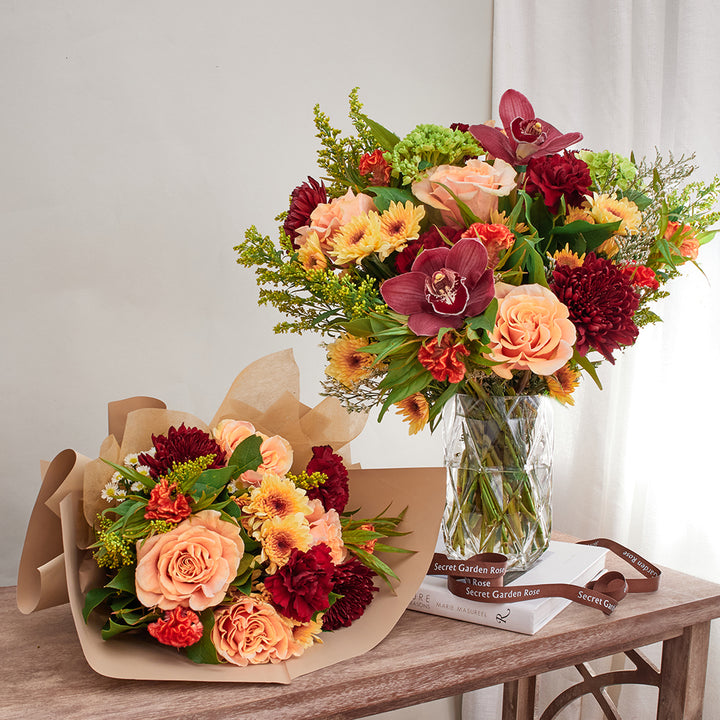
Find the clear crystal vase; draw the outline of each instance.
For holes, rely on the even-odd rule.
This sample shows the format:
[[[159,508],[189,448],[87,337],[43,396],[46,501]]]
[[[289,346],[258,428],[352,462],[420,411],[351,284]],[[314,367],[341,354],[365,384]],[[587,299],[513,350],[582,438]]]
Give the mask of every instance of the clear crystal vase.
[[[508,556],[508,566],[516,570],[524,570],[530,567],[548,547],[551,527],[551,492],[553,441],[551,408],[547,399],[537,396],[488,397],[479,399],[465,395],[456,395],[444,409],[443,426],[447,480],[446,505],[443,522],[443,533],[448,554],[458,559],[464,559],[481,552],[497,552]]]

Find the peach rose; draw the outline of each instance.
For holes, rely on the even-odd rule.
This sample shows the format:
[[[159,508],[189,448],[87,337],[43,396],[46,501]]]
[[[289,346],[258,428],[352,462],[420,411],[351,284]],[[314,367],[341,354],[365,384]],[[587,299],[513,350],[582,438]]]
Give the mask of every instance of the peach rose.
[[[573,347],[576,340],[576,330],[569,318],[568,308],[548,289],[536,284],[523,285],[517,287],[503,283],[496,283],[496,292],[499,304],[494,330],[490,336],[490,359],[504,364],[493,366],[493,371],[502,378],[508,379],[512,377],[511,370],[529,370],[538,375],[550,375],[563,366],[573,356]]]
[[[349,189],[343,197],[333,199],[330,203],[321,203],[313,211],[310,216],[310,225],[297,228],[297,242],[299,246],[304,245],[307,237],[313,232],[317,233],[321,246],[326,249],[324,242],[336,231],[355,217],[377,209],[371,196],[360,193],[356,195]]]
[[[316,545],[320,543],[326,544],[330,549],[331,559],[334,565],[341,564],[346,558],[347,552],[342,537],[342,527],[339,515],[336,510],[330,509],[319,518],[310,524],[310,531],[312,538],[312,546]]]
[[[236,577],[238,566],[244,552],[244,544],[237,525],[221,519],[220,511],[212,510],[203,510],[184,521],[171,531],[149,537],[143,542],[139,542],[137,550],[138,562],[135,575],[136,593],[139,600],[146,607],[157,607],[166,610],[181,606],[200,611],[218,604],[223,600],[229,585]]]
[[[479,159],[471,159],[462,167],[447,165],[442,165],[435,168],[422,180],[412,184],[412,192],[420,201],[440,210],[444,222],[454,227],[466,227],[461,212],[454,198],[443,185],[450,189],[482,222],[489,221],[492,212],[497,210],[499,196],[506,196],[516,187],[515,182],[516,172],[512,166],[500,159],[496,159],[493,166]]]
[[[255,470],[249,470],[242,474],[241,479],[247,485],[259,486],[265,473],[270,473],[282,477],[290,470],[293,460],[293,452],[290,442],[278,435],[268,437],[258,432],[263,439],[260,449],[263,460],[261,465]]]
[[[216,441],[225,452],[228,458],[240,443],[252,435],[256,433],[255,427],[249,422],[229,419],[223,419],[213,430],[213,435]]]
[[[278,663],[302,652],[302,648],[294,641],[291,624],[280,616],[271,605],[257,598],[246,596],[229,606],[223,606],[214,611],[215,622],[211,632],[211,640],[219,656],[231,663],[243,667],[249,664]]]

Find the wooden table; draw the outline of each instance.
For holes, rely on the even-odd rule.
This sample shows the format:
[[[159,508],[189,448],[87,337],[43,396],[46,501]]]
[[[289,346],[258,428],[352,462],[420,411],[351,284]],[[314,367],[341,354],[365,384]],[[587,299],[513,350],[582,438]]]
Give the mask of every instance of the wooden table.
[[[630,653],[641,666],[634,677],[615,677],[659,685],[658,719],[667,720],[693,720],[701,716],[711,618],[720,617],[720,585],[666,570],[658,593],[628,596],[611,616],[577,605],[569,606],[536,635],[526,636],[407,610],[391,634],[373,650],[365,655],[298,678],[289,685],[119,681],[96,675],[84,661],[67,605],[24,616],[16,609],[14,587],[0,588],[0,623],[3,648],[3,688],[0,694],[0,718],[44,719],[69,718],[76,720],[115,717],[125,720],[216,720],[250,718],[255,720],[336,719],[356,718],[504,683],[504,720],[533,718],[535,675],[551,670],[579,664],[660,641],[664,642],[662,666],[658,672]],[[588,689],[602,700],[601,681],[588,676]]]

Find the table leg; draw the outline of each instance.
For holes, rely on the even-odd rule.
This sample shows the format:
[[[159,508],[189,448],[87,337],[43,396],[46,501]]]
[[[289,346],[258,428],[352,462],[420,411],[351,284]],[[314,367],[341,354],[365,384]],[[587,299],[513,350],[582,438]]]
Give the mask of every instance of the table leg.
[[[685,628],[683,635],[664,641],[663,646],[660,685],[657,715],[657,720],[700,720],[702,715],[707,659],[709,645],[710,621]]]
[[[504,683],[503,694],[502,720],[533,720],[534,715],[535,701],[536,677],[532,676]]]

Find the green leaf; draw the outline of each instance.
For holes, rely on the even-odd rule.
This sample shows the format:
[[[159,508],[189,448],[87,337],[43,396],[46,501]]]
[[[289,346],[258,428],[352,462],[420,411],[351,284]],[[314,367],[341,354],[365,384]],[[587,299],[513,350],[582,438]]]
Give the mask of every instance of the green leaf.
[[[371,321],[367,318],[360,318],[343,323],[342,327],[349,334],[356,337],[368,337],[374,334]]]
[[[118,635],[135,629],[135,626],[116,622],[110,617],[101,631],[101,636],[104,640],[108,640]]]
[[[149,477],[138,472],[137,470],[123,466],[118,465],[107,460],[103,459],[104,462],[112,467],[131,482],[138,482],[151,490],[155,485],[156,481]]]
[[[482,314],[466,320],[466,325],[474,330],[482,329],[492,333],[494,327],[498,308],[498,300],[494,297],[488,306]]]
[[[630,188],[622,195],[636,204],[641,211],[652,205],[652,199],[635,188]]]
[[[85,601],[83,609],[83,617],[86,623],[87,623],[90,613],[107,600],[112,595],[116,592],[114,588],[101,587],[103,588],[95,588],[88,591],[85,597]]]
[[[214,625],[214,614],[212,609],[207,609],[200,614],[200,619],[203,626],[203,634],[200,640],[196,643],[186,648],[187,657],[192,661],[199,664],[219,664],[220,662],[211,640],[211,632]]]
[[[123,566],[119,571],[105,586],[105,588],[111,588],[133,594],[135,593],[135,566]]]
[[[548,247],[547,251],[551,254],[563,248],[567,244],[573,252],[580,254],[593,251],[614,234],[619,227],[621,222],[593,224],[582,220],[577,220],[566,225],[554,227],[551,233],[553,241]]]
[[[240,474],[235,466],[229,465],[226,467],[209,469],[202,472],[198,477],[194,483],[190,495],[196,505],[195,512],[207,507],[213,502],[231,480]]]
[[[445,189],[454,199],[464,221],[467,227],[468,226],[481,221],[460,198],[448,187],[442,183],[436,183]]]
[[[400,138],[392,132],[380,124],[366,116],[362,114],[360,116],[371,131],[380,148],[386,151],[392,151],[399,141],[400,143]]]
[[[228,466],[234,466],[236,470],[235,478],[248,470],[256,470],[262,463],[262,455],[260,452],[260,447],[262,443],[262,438],[258,435],[251,435],[240,443],[233,452],[228,462]]]
[[[575,347],[572,359],[586,371],[594,381],[599,389],[602,390],[602,385],[597,374],[595,366],[592,363],[587,357],[580,354]]]
[[[417,201],[410,190],[406,188],[400,188],[380,186],[373,186],[365,188],[365,192],[372,193],[375,197],[375,205],[380,212],[386,211],[390,206],[391,202],[400,203],[412,202],[413,204],[417,204]]]

